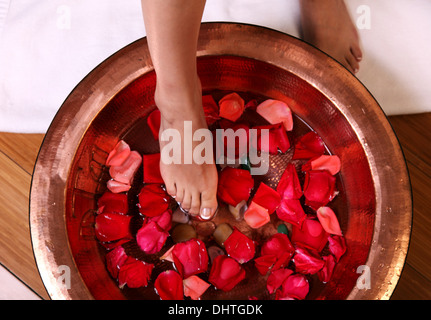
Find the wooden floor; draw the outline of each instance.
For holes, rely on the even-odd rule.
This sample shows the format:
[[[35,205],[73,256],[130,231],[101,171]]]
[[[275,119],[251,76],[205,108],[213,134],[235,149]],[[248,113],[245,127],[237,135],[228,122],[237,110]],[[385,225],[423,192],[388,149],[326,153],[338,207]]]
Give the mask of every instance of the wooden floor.
[[[43,135],[33,134],[22,134],[0,133],[0,263],[43,299],[49,299],[38,273],[33,256],[29,230],[28,207],[29,193],[33,168],[39,148],[43,139]],[[389,119],[398,137],[404,151],[412,183],[414,209],[411,242],[405,266],[397,287],[393,294],[391,299],[431,299],[431,129],[431,113],[414,115],[390,117]]]

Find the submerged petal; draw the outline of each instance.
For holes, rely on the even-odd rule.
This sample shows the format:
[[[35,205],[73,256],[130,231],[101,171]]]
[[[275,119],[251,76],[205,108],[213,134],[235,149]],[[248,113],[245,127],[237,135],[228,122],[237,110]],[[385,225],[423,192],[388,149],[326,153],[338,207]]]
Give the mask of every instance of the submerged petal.
[[[295,144],[295,148],[294,153],[292,160],[302,159],[308,159],[325,154],[325,146],[323,141],[318,134],[312,131],[299,138]]]
[[[224,96],[219,102],[219,116],[234,122],[238,120],[244,112],[245,106],[244,100],[236,93],[234,92]]]
[[[328,207],[320,207],[317,211],[317,216],[322,226],[325,230],[327,233],[342,236],[342,233],[337,217],[332,209]]]

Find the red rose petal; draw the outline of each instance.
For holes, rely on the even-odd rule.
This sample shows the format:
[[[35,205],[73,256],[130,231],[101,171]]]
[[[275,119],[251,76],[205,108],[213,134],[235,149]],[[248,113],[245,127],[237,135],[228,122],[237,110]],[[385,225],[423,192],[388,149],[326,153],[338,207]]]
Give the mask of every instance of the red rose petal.
[[[106,165],[109,166],[121,166],[128,157],[130,153],[131,152],[130,147],[125,141],[121,140],[120,140],[109,154],[106,161]]]
[[[225,240],[224,245],[227,254],[241,264],[245,263],[249,261],[254,258],[255,252],[255,246],[254,241],[249,238],[241,232],[235,227],[233,231],[227,239]]]
[[[96,237],[99,241],[106,242],[118,240],[124,238],[128,238],[132,236],[129,229],[130,221],[132,217],[126,215],[115,213],[101,213],[96,216],[95,221],[95,225]]]
[[[245,271],[238,262],[231,258],[225,255],[218,255],[214,260],[210,272],[209,276],[208,281],[212,284],[218,289],[224,291],[229,291],[233,289],[238,283],[245,279],[246,275]]]
[[[302,171],[306,171],[315,170],[319,171],[324,170],[328,171],[331,175],[333,175],[337,174],[340,170],[341,166],[341,162],[338,156],[334,155],[321,155],[310,160],[305,164],[302,167]]]
[[[125,184],[114,180],[108,180],[107,183],[107,188],[113,193],[120,193],[129,191],[131,187],[129,184]]]
[[[230,120],[234,122],[238,120],[241,116],[243,113],[245,108],[244,104],[244,100],[236,93],[230,93],[222,98],[219,102],[219,109],[220,107],[219,113],[220,117]]]
[[[262,275],[266,275],[267,273],[276,262],[277,260],[277,256],[275,255],[264,255],[254,259],[255,265],[255,266],[260,274]]]
[[[285,102],[271,99],[268,99],[258,105],[256,109],[257,113],[267,120],[270,124],[276,124],[282,122],[285,130],[290,131],[293,129],[293,122],[292,113],[289,107]]]
[[[219,109],[217,104],[213,98],[212,95],[203,95],[202,98],[203,109],[204,111],[207,124],[209,126],[216,122],[219,118]]]
[[[321,270],[324,266],[325,262],[320,257],[317,253],[307,249],[299,247],[297,247],[295,251],[294,259],[295,268],[296,272],[306,274],[314,274]]]
[[[119,182],[126,184],[131,184],[134,176],[140,165],[142,161],[141,155],[136,151],[131,151],[129,155],[125,161],[119,166],[111,166],[109,171],[111,178]]]
[[[158,295],[160,296],[161,300],[184,300],[183,282],[181,276],[175,271],[171,270],[167,270],[159,274],[155,281],[155,288]]]
[[[136,240],[141,250],[148,254],[154,254],[160,251],[164,245],[169,234],[169,233],[163,230],[158,224],[153,221],[149,221],[142,226],[138,231],[136,235]]]
[[[334,198],[336,194],[335,187],[336,178],[326,171],[308,171],[305,176],[304,187],[305,204],[316,210],[320,207],[324,206],[330,202]]]
[[[146,287],[151,276],[154,265],[139,260],[132,257],[128,257],[124,264],[120,267],[118,276],[119,286],[121,289],[126,285],[130,288],[135,288]]]
[[[247,201],[250,197],[250,193],[254,185],[254,181],[249,171],[247,170],[229,167],[225,167],[219,174],[219,177],[217,195],[220,200],[235,207],[239,203],[243,200]]]
[[[309,132],[303,136],[296,142],[295,147],[294,154],[292,158],[293,160],[302,159],[308,159],[325,154],[325,146],[322,140],[318,134],[314,132]]]
[[[256,229],[261,227],[266,224],[270,221],[270,216],[267,209],[259,205],[252,201],[251,202],[244,214],[244,221],[252,228]]]
[[[285,129],[282,123],[277,123],[279,124],[272,125],[256,126],[251,129],[257,130],[256,134],[251,134],[250,143],[258,150],[269,153],[275,155],[279,153],[279,152],[284,153],[288,151],[290,147],[290,143]]]
[[[155,153],[157,154],[144,154],[143,157],[143,182],[146,183],[164,184],[164,180],[162,178],[160,171],[160,153]]]
[[[292,234],[291,239],[294,244],[298,244],[303,246],[309,248],[313,249],[319,252],[323,249],[327,242],[329,234],[325,231],[319,221],[312,218],[308,218],[304,220],[301,228],[300,228],[292,224]]]
[[[295,166],[290,162],[286,167],[281,177],[276,190],[280,194],[282,198],[293,199],[300,199],[303,193]]]
[[[113,213],[128,214],[128,198],[126,194],[119,194],[107,191],[97,200],[98,209],[98,213],[106,212],[107,213]]]
[[[282,199],[279,207],[276,212],[278,218],[282,220],[290,223],[300,227],[306,218],[306,215],[301,204],[299,200],[293,199]]]
[[[146,184],[141,190],[138,196],[139,198],[139,202],[138,206],[141,214],[148,217],[153,217],[158,215],[164,212],[168,209],[169,205],[169,201],[170,197],[167,195],[166,191],[162,189],[161,185],[157,184]]]
[[[124,248],[120,246],[115,247],[113,250],[106,254],[106,266],[108,271],[111,275],[115,280],[118,276],[119,271],[120,267],[124,264],[128,257],[125,252]]]
[[[197,276],[193,275],[183,280],[184,291],[184,295],[191,298],[193,300],[199,300],[200,298],[204,293],[210,286],[211,285]]]
[[[209,258],[205,245],[202,241],[195,239],[190,239],[190,240],[176,244],[172,251],[172,256],[176,268],[183,278],[187,278],[195,274],[201,273],[207,271]]]
[[[318,276],[320,281],[324,283],[325,283],[329,282],[332,277],[332,276],[336,263],[334,256],[330,255],[326,256],[321,257],[325,263],[324,267],[318,272]]]
[[[169,209],[157,216],[149,218],[148,220],[151,221],[155,222],[161,229],[165,231],[169,231],[171,229],[172,223],[172,211]]]
[[[329,251],[333,254],[337,262],[340,260],[340,259],[345,253],[347,249],[346,242],[344,237],[340,236],[333,235],[328,238],[329,243],[328,248],[329,246]]]
[[[342,233],[337,217],[332,209],[328,207],[320,207],[317,211],[317,217],[322,226],[327,233],[342,236]]]
[[[280,289],[276,291],[276,300],[289,300],[293,299],[302,300],[306,297],[309,291],[309,283],[305,276],[301,274],[293,274],[286,278],[282,285]]]
[[[156,109],[152,111],[149,115],[147,119],[147,123],[155,140],[158,140],[159,133],[160,129],[161,115],[160,110],[156,108]]]
[[[267,289],[270,294],[274,293],[282,284],[293,272],[292,270],[286,268],[282,268],[271,272],[267,279]]]
[[[265,241],[261,248],[261,256],[275,256],[276,259],[272,267],[272,271],[282,267],[286,266],[289,262],[294,253],[295,250],[286,234],[276,233],[269,238]]]
[[[272,214],[278,207],[280,205],[281,197],[279,193],[264,183],[262,182],[259,186],[252,200],[254,202],[263,207],[267,209],[269,214]]]

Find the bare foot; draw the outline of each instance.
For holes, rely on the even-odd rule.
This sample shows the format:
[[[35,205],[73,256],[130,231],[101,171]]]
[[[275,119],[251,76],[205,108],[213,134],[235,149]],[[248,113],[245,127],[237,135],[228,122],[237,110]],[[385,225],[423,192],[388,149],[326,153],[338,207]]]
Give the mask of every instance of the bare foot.
[[[356,73],[359,69],[359,63],[362,58],[362,52],[360,46],[359,36],[356,28],[350,16],[343,0],[301,0],[301,21],[304,40],[314,45],[331,56],[346,67],[350,71]]]
[[[156,103],[162,111],[160,133],[167,129],[175,129],[181,134],[181,145],[175,147],[181,148],[182,159],[180,163],[165,164],[161,158],[160,168],[161,174],[165,184],[167,192],[179,203],[181,207],[192,215],[197,215],[206,220],[212,218],[217,208],[217,197],[216,199],[218,177],[216,167],[214,163],[208,164],[196,164],[193,159],[190,164],[185,163],[184,156],[192,156],[183,154],[185,140],[184,121],[192,121],[192,132],[202,128],[207,129],[207,125],[205,119],[202,106],[202,97],[199,79],[196,86],[196,90],[190,94],[183,91],[177,93],[175,88],[169,88],[169,89],[157,87],[155,95]],[[160,150],[169,143],[160,141]],[[192,149],[196,146],[199,142],[193,142]]]

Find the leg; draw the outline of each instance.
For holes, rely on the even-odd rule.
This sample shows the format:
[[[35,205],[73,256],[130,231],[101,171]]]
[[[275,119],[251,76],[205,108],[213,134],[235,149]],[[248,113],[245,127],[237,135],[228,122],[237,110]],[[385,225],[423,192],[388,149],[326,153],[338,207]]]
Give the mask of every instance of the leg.
[[[157,105],[161,113],[161,131],[170,128],[178,130],[181,134],[183,145],[184,143],[184,121],[192,121],[193,131],[202,128],[207,128],[202,106],[202,96],[200,84],[197,73],[196,59],[197,41],[202,16],[205,4],[205,0],[142,0],[142,7],[150,52],[157,76],[155,99]],[[214,214],[217,207],[216,193],[217,189],[217,173],[215,164],[174,164],[166,165],[161,161],[160,168],[168,193],[178,201],[184,209],[195,215],[199,214],[204,218],[208,219]],[[166,143],[160,142],[161,151]],[[184,150],[182,145],[180,150]]]
[[[351,71],[356,73],[359,69],[359,63],[362,58],[362,52],[360,48],[358,33],[354,24],[350,17],[345,4],[343,0],[300,0],[301,14],[301,21],[304,39],[328,54],[338,61]]]

